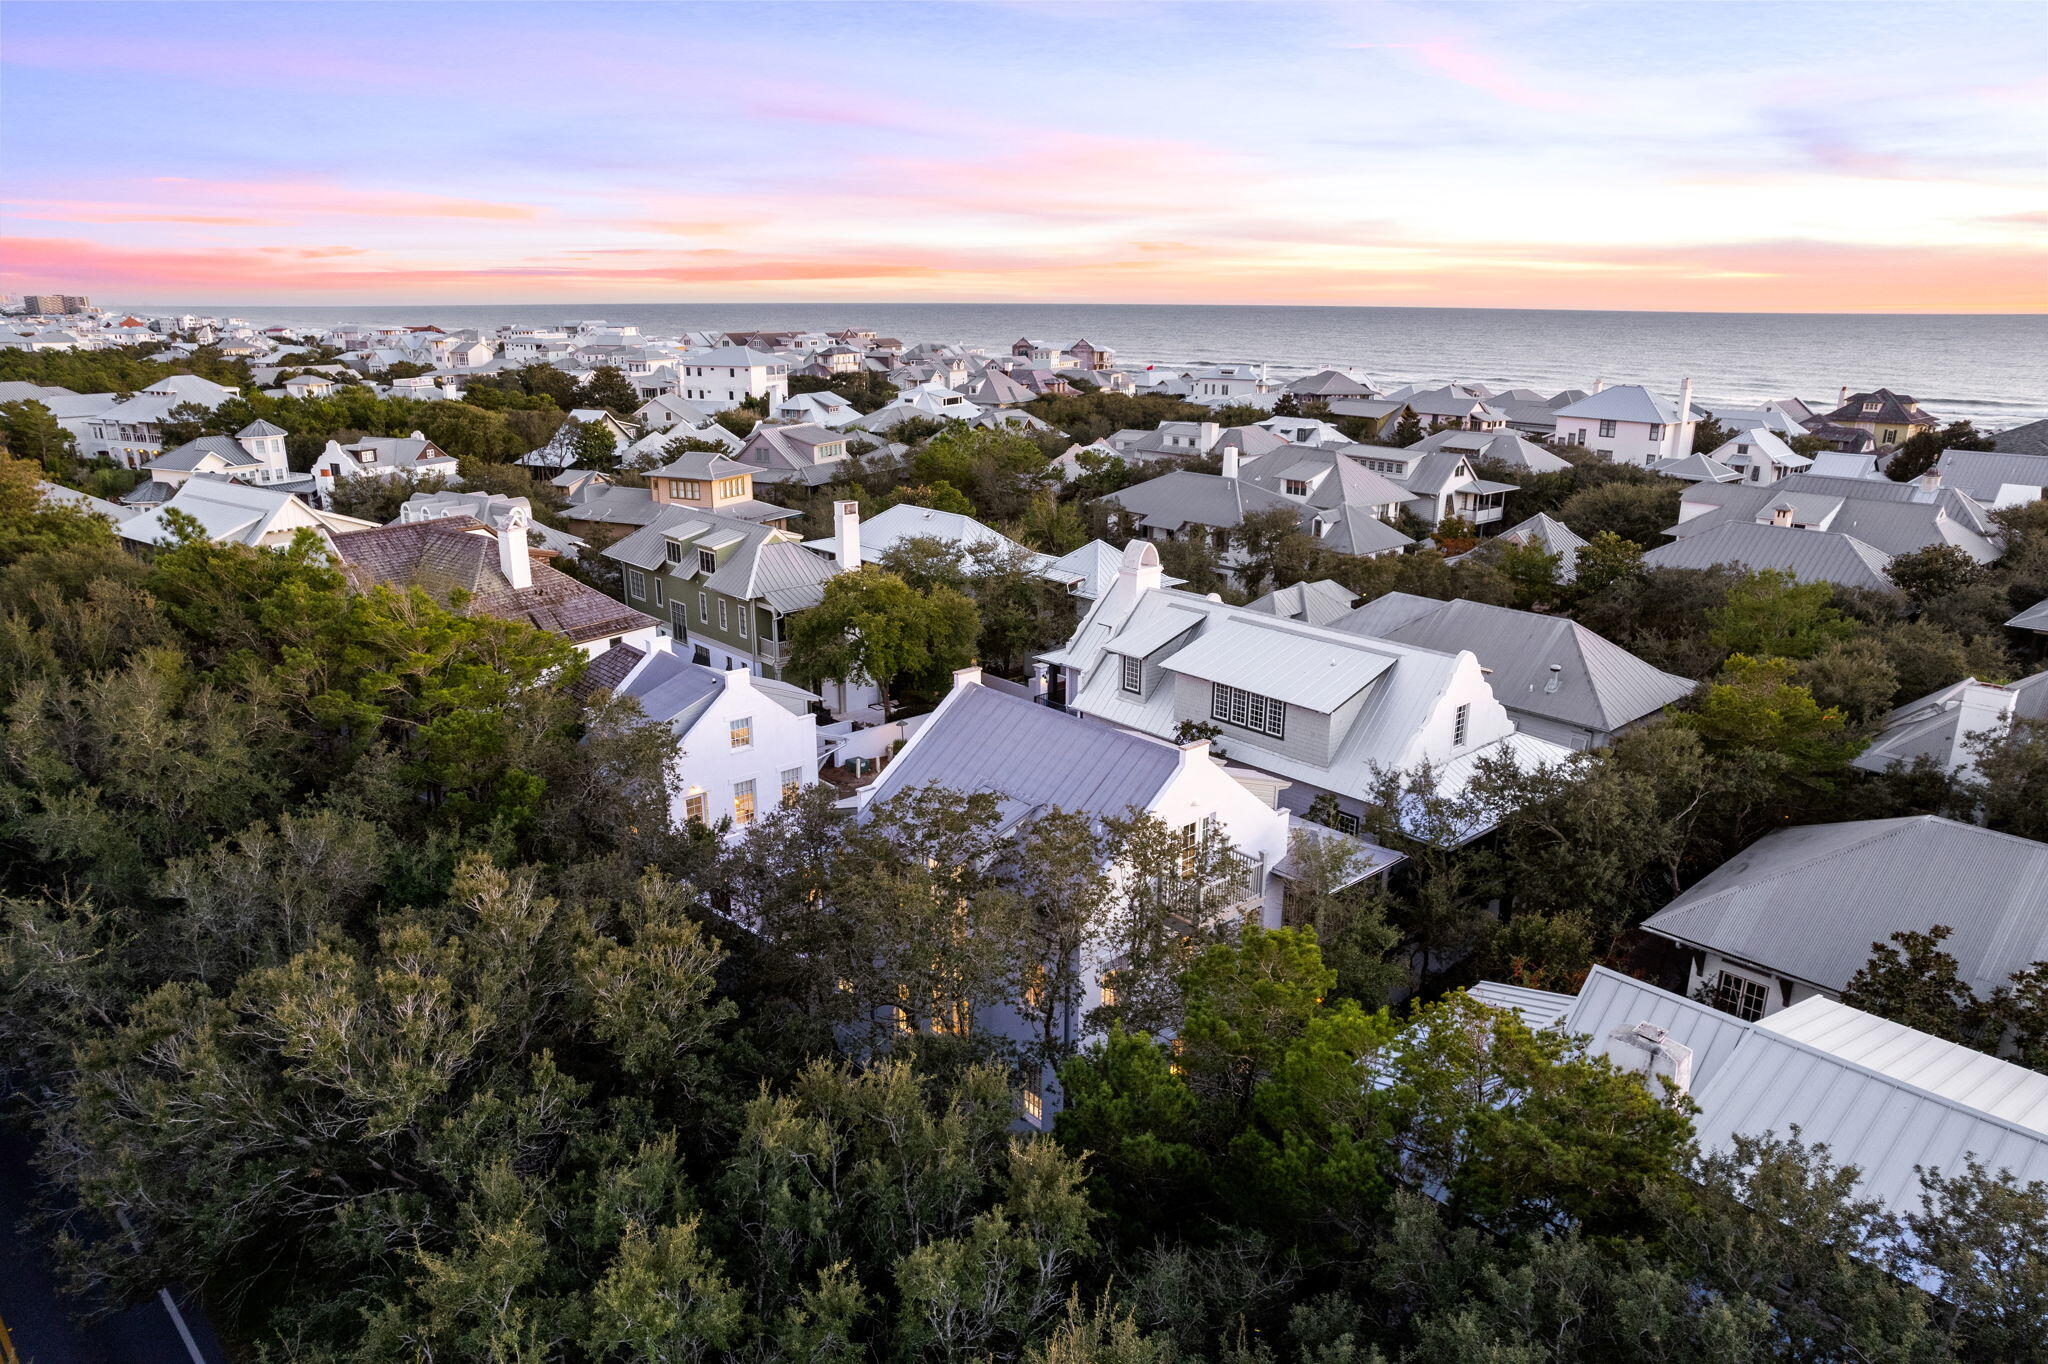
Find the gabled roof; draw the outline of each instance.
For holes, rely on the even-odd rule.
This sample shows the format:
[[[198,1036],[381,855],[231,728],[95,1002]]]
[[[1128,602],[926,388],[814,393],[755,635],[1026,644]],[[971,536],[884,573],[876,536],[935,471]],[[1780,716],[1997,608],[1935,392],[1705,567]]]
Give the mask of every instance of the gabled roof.
[[[1444,602],[1395,591],[1361,606],[1333,625],[1333,629],[1363,637],[1385,639],[1448,653],[1469,650],[1490,673],[1494,693],[1505,706],[1597,732],[1615,732],[1693,693],[1693,680],[1659,670],[1570,619],[1463,600]]]
[[[1278,589],[1250,602],[1245,609],[1320,626],[1327,626],[1349,613],[1357,600],[1357,594],[1340,584],[1328,579],[1302,582]]]
[[[2048,720],[2048,672],[2041,672],[2004,686],[1968,678],[1892,710],[1877,737],[1851,761],[1853,766],[1870,771],[1884,771],[1894,762],[1910,764],[1921,758],[1931,759],[1950,772],[1974,768],[1971,740],[1981,737],[1996,738],[2005,734],[2015,719]]]
[[[1647,930],[1837,992],[1892,933],[1946,924],[1955,930],[1943,946],[1957,961],[1961,978],[1985,995],[2034,962],[2048,958],[2048,844],[1930,815],[1798,827],[1771,833],[1738,854],[1644,922]]]
[[[237,439],[267,437],[288,435],[285,429],[277,426],[266,420],[259,419],[251,423],[235,434]]]
[[[1003,798],[1007,823],[1055,808],[1110,818],[1150,808],[1178,772],[1186,754],[1174,745],[977,685],[956,687],[872,786],[870,800],[882,800],[915,787],[934,784],[965,793],[992,793]]]
[[[1992,1170],[2007,1169],[2021,1182],[2048,1178],[2048,1078],[1818,996],[1751,1022],[1597,965],[1560,1018],[1554,997],[1539,1000],[1526,1020],[1592,1038],[1593,1051],[1636,1073],[1645,1073],[1652,1054],[1632,1040],[1645,1023],[1689,1051],[1689,1096],[1701,1109],[1693,1127],[1703,1150],[1726,1151],[1736,1136],[1789,1135],[1796,1126],[1805,1142],[1826,1145],[1839,1165],[1859,1171],[1856,1193],[1900,1214],[1919,1211],[1919,1167],[1957,1172],[1971,1154]],[[1508,995],[1497,1002],[1523,1012],[1520,1000]]]
[[[1684,540],[1721,527],[1725,522],[1768,522],[1772,508],[1783,505],[1795,508],[1797,521],[1856,539],[1888,557],[1938,544],[1953,544],[1981,563],[1998,558],[1998,545],[1990,538],[1994,527],[1985,508],[1961,490],[1945,486],[1928,489],[1912,483],[1794,473],[1772,483],[1695,484],[1682,495],[1687,506],[1704,504],[1708,509],[1666,529],[1666,533]]]
[[[1652,394],[1642,385],[1617,385],[1587,396],[1556,410],[1558,418],[1576,418],[1625,421],[1656,425],[1671,425],[1677,421],[1677,401]],[[1701,414],[1695,404],[1688,420]]]
[[[2014,502],[2038,500],[2048,488],[2048,454],[2022,454],[1951,449],[1943,452],[1937,465],[1944,485],[1958,488],[1986,507],[1997,507]]]
[[[1578,552],[1589,543],[1561,522],[1543,513],[1538,513],[1484,541],[1454,561],[1487,557],[1507,545],[1538,545],[1559,557],[1558,573],[1561,581],[1574,581],[1576,574]]]
[[[2004,623],[2009,627],[2032,630],[2048,634],[2048,600],[2044,600],[2020,612]]]
[[[209,457],[217,459],[231,469],[263,464],[262,460],[248,452],[233,436],[210,435],[199,437],[159,455],[142,466],[144,470],[189,471],[197,469]]]
[[[1892,557],[1848,534],[1725,520],[1645,553],[1643,561],[1647,567],[1703,569],[1725,564],[1749,571],[1778,569],[1803,582],[1824,581],[1888,591],[1893,587],[1885,571]]]
[[[1701,453],[1693,452],[1681,457],[1656,463],[1651,466],[1652,471],[1668,477],[1692,483],[1725,483],[1737,481],[1742,477],[1737,471]]]
[[[1051,564],[1050,557],[1034,553],[971,516],[899,503],[860,521],[859,534],[862,563],[875,563],[889,550],[907,539],[926,538],[953,542],[971,554],[1021,552],[1030,555],[1034,569]],[[804,542],[806,549],[830,556],[835,550],[836,538],[828,536]]]
[[[638,631],[658,624],[654,619],[541,562],[530,563],[531,587],[515,590],[499,566],[496,536],[471,517],[451,517],[338,534],[331,538],[344,571],[357,586],[417,587],[442,601],[458,591],[465,594],[464,611],[523,622],[579,643]]]
[[[1286,384],[1285,391],[1298,396],[1328,399],[1337,398],[1370,398],[1374,392],[1368,385],[1351,375],[1337,369],[1326,369],[1295,379]]]

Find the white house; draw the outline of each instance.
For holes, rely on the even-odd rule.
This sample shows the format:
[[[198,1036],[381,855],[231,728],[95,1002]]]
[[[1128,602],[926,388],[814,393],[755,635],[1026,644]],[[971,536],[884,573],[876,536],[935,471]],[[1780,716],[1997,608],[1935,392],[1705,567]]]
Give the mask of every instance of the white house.
[[[435,477],[456,482],[458,461],[415,430],[405,438],[371,437],[344,444],[330,439],[311,468],[317,490],[330,493],[338,481],[363,477],[386,479],[406,475]]]
[[[130,468],[139,468],[163,452],[161,427],[174,407],[193,403],[210,411],[239,394],[239,389],[216,384],[194,375],[178,374],[167,376],[126,399],[116,400],[87,422],[84,438],[79,441],[80,456],[91,458],[103,455]]]
[[[1192,386],[1189,395],[1193,399],[1246,399],[1274,391],[1263,365],[1232,364],[1218,366],[1196,372],[1189,377]]]
[[[690,822],[715,826],[730,819],[732,835],[817,781],[819,750],[812,694],[785,682],[755,677],[744,664],[723,670],[696,664],[675,651],[672,640],[660,639],[643,648],[622,647],[593,664],[593,670],[626,669],[612,691],[635,699],[650,720],[671,726],[681,743],[670,777],[672,820],[678,828]]]
[[[1736,473],[1741,481],[1752,483],[1772,483],[1790,474],[1806,471],[1814,463],[1810,457],[1798,454],[1779,436],[1770,430],[1760,427],[1741,431],[1704,457]]]
[[[715,411],[727,410],[747,400],[765,397],[771,407],[788,397],[788,363],[776,355],[738,346],[727,346],[683,355],[676,363],[682,391],[677,395],[691,402],[709,405]]]
[[[772,409],[773,420],[791,423],[805,423],[842,429],[863,415],[848,400],[829,390],[789,396]]]
[[[1620,463],[1646,467],[1659,462],[1677,459],[1691,452],[1695,425],[1700,413],[1691,403],[1692,381],[1686,378],[1676,405],[1638,385],[1622,385],[1604,388],[1558,410],[1555,440],[1585,448]]]
[[[251,484],[280,484],[298,480],[287,464],[286,431],[266,421],[257,420],[232,436],[203,436],[163,453],[142,466],[153,482],[176,487],[195,475],[216,475]]]
[[[1340,826],[1351,832],[1372,790],[1374,766],[1387,773],[1431,766],[1441,789],[1462,789],[1482,755],[1507,753],[1526,764],[1562,761],[1570,750],[1520,731],[1470,650],[1453,653],[1320,628],[1163,586],[1157,547],[1138,540],[1127,546],[1115,583],[1083,616],[1067,645],[1042,657],[1059,672],[1063,700],[1075,712],[1166,739],[1188,724],[1214,724],[1232,761],[1289,782],[1280,804],[1304,813],[1319,792],[1337,798]]]
[[[335,534],[376,528],[375,523],[319,510],[290,492],[203,474],[183,482],[168,500],[121,521],[115,530],[121,538],[137,544],[166,545],[177,539],[169,514],[175,511],[196,520],[205,534],[215,542],[244,544],[262,548],[288,547],[299,530],[311,530],[331,542]]]
[[[1141,812],[1176,830],[1190,851],[1189,869],[1205,864],[1197,851],[1204,842],[1226,843],[1244,860],[1245,876],[1204,889],[1208,909],[1225,919],[1252,918],[1269,927],[1280,926],[1281,884],[1275,873],[1289,850],[1289,816],[1272,802],[1277,784],[1223,765],[1205,741],[1177,743],[1062,712],[983,678],[979,667],[956,671],[953,688],[873,783],[858,793],[862,809],[916,787],[935,785],[968,794],[989,793],[1000,799],[1007,833],[1034,815],[1057,809],[1107,819]],[[1096,952],[1079,962],[1084,996],[1063,1025],[1069,1042],[1085,1041],[1082,1017],[1107,1002],[1117,961]],[[977,1026],[1023,1041],[1032,1033],[1013,1008],[1001,1001],[975,1001]],[[1048,1119],[1058,1102],[1043,1079],[1023,1095],[1023,1112],[1035,1124]]]

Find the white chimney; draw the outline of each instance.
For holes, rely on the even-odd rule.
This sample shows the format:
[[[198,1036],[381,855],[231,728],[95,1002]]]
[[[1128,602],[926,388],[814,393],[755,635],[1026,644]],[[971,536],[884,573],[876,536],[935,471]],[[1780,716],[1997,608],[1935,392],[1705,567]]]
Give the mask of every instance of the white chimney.
[[[842,571],[854,571],[861,566],[859,505],[857,501],[841,501],[834,504],[835,558]]]
[[[1200,422],[1198,426],[1197,438],[1200,453],[1206,454],[1215,444],[1219,438],[1220,428],[1216,422]]]
[[[1156,547],[1146,540],[1133,540],[1125,547],[1113,590],[1123,601],[1126,615],[1140,594],[1160,588],[1163,580],[1163,570]]]
[[[1240,449],[1235,445],[1224,445],[1221,454],[1221,476],[1227,479],[1238,479],[1240,472]]]
[[[1692,379],[1688,376],[1682,382],[1676,416],[1677,427],[1675,432],[1674,453],[1682,456],[1689,452],[1689,442],[1686,437],[1691,418],[1693,385]]]
[[[977,665],[954,670],[952,674],[952,688],[956,691],[969,686],[981,685],[983,676],[982,669]]]
[[[1919,476],[1918,483],[1920,490],[1930,498],[1942,487],[1942,477],[1938,466],[1928,469]]]
[[[527,533],[529,514],[522,508],[514,506],[506,510],[499,523],[497,533],[498,560],[501,572],[513,589],[522,591],[532,587],[531,561]]]
[[[1033,662],[1032,673],[1030,688],[1034,697],[1042,701],[1049,695],[1049,665],[1043,662]]]
[[[1605,383],[1605,377],[1597,378],[1593,392],[1598,393],[1604,391]]]

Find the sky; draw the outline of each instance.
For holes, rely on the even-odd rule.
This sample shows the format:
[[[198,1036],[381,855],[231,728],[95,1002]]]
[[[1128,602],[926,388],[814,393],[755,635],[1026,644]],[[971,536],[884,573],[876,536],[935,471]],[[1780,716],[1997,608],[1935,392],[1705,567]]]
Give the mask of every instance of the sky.
[[[2048,6],[2036,3],[862,4],[332,3],[0,3],[0,291],[84,293],[125,305],[778,300],[1315,304],[1800,312],[2048,312]]]

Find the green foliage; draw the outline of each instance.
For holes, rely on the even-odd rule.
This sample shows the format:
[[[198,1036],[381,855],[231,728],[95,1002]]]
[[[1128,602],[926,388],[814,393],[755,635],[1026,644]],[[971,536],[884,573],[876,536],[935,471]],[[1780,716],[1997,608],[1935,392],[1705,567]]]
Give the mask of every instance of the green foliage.
[[[1788,572],[1765,570],[1748,575],[1730,590],[1722,605],[1708,612],[1709,637],[1716,647],[1728,653],[1777,658],[1808,659],[1827,646],[1848,640],[1856,627],[1831,605],[1834,588],[1827,582],[1799,583]]]
[[[1683,485],[1674,480],[1655,477],[1655,482],[1601,482],[1572,493],[1558,508],[1555,516],[1588,540],[1606,531],[1642,546],[1662,543],[1665,528],[1678,522],[1678,507]]]
[[[1172,396],[1156,394],[1132,395],[1102,390],[1071,395],[1046,395],[1025,403],[1024,410],[1085,445],[1121,430],[1154,430],[1164,421],[1206,421],[1215,419],[1207,409]]]
[[[1697,707],[1679,718],[1712,748],[1725,752],[1741,747],[1776,755],[1811,773],[1839,767],[1853,752],[1855,745],[1844,740],[1844,723],[1839,713],[1820,707],[1808,689],[1797,682],[1798,665],[1785,658],[1753,658],[1736,653],[1702,692]]]
[[[1886,566],[1887,577],[1917,605],[1924,606],[1932,601],[1964,591],[1987,576],[1985,571],[1966,551],[1955,545],[1935,544],[1920,550],[1895,556]]]
[[[880,691],[885,714],[891,689],[902,679],[931,683],[970,661],[981,620],[973,600],[949,586],[936,586],[920,592],[895,574],[871,565],[828,579],[821,603],[794,616],[790,630],[795,670],[813,682],[827,679],[874,684]]]
[[[69,389],[79,393],[135,393],[173,374],[193,374],[248,393],[252,382],[245,362],[223,360],[216,349],[204,346],[188,358],[157,360],[150,357],[161,349],[161,342],[89,351],[33,351],[13,348],[0,353],[0,381],[14,380]]]
[[[20,459],[39,463],[47,474],[61,478],[71,473],[76,460],[76,442],[72,434],[60,425],[45,405],[34,400],[0,403],[0,449]]]
[[[865,370],[830,376],[792,376],[789,381],[789,392],[792,397],[807,393],[832,392],[843,398],[862,414],[870,414],[888,405],[898,397],[899,389],[880,374]]]
[[[1006,520],[1023,514],[1046,475],[1046,459],[1038,445],[1027,436],[1005,429],[972,428],[956,423],[924,443],[910,455],[909,476],[913,482],[928,484],[942,482],[965,493],[980,517],[992,520]]]

